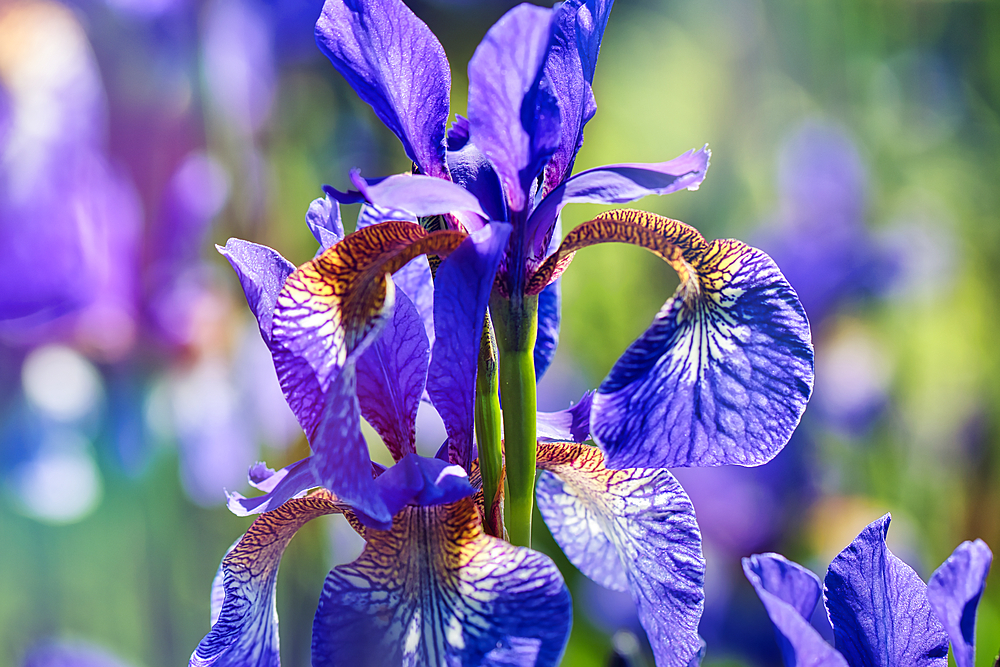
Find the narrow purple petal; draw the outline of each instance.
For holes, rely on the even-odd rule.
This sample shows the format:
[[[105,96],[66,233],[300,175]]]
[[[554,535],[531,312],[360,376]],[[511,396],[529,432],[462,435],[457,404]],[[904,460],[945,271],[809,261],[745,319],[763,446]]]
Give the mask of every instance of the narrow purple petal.
[[[557,665],[569,634],[571,611],[570,595],[557,568],[547,556],[484,534],[471,498],[451,504],[428,507],[408,507],[396,516],[391,531],[367,531],[365,550],[356,562],[333,569],[326,579],[313,627],[313,667],[333,665],[464,665],[545,667]]]
[[[399,137],[408,156],[429,176],[446,178],[445,149],[445,131],[449,111],[450,69],[444,50],[427,26],[411,12],[401,0],[328,0],[316,25],[316,39],[319,47],[362,99],[370,105],[383,123]]]
[[[606,470],[601,451],[586,445],[539,444],[537,461],[540,469],[536,497],[541,514],[555,539],[571,562],[594,581],[612,589],[630,590],[659,667],[687,667],[702,646],[697,630],[702,611],[705,565],[701,548],[701,538],[691,502],[669,471],[648,469]]]
[[[813,353],[808,322],[797,297],[772,260],[765,253],[733,240],[706,242],[695,229],[678,222],[636,211],[612,211],[574,229],[539,271],[558,263],[559,257],[579,247],[606,240],[617,240],[644,245],[671,263],[681,276],[681,285],[656,316],[650,327],[623,353],[597,391],[591,417],[591,432],[608,457],[609,468],[735,465],[752,466],[767,462],[781,450],[795,429],[811,393],[813,376]]]
[[[554,358],[559,339],[559,334],[561,318],[561,280],[557,280],[546,286],[538,296],[537,334],[534,352],[534,360],[536,375],[536,380],[540,380]]]
[[[450,465],[441,459],[420,457],[416,454],[409,454],[377,478],[377,486],[390,511],[394,515],[408,505],[427,507],[454,502],[473,495],[475,491],[471,485],[467,473],[460,466]]]
[[[582,397],[578,403],[565,410],[550,413],[538,412],[536,418],[537,436],[538,440],[582,443],[590,436],[590,413],[594,392],[588,391]]]
[[[556,10],[556,22],[551,49],[545,64],[545,70],[559,103],[561,119],[561,141],[546,168],[544,192],[547,193],[562,183],[571,172],[576,155],[583,141],[583,127],[596,113],[596,105],[591,88],[601,41],[614,0],[570,0]]]
[[[379,337],[360,357],[357,364],[357,393],[362,415],[377,431],[396,461],[415,451],[415,427],[417,410],[426,379],[430,350],[423,324],[415,307],[405,294],[397,292],[393,317],[388,320]]]
[[[258,518],[243,537],[222,561],[224,601],[211,630],[199,644],[190,658],[190,667],[243,667],[250,664],[259,667],[277,667],[281,664],[278,648],[278,623],[275,599],[275,586],[280,559],[287,545],[297,530],[308,521],[322,515],[342,512],[345,508],[328,493],[322,491],[307,497],[298,499]]]
[[[816,575],[778,554],[764,554],[742,559],[744,572],[760,598],[773,624],[786,667],[847,667],[847,662],[810,624],[809,619],[821,595],[820,581]]]
[[[509,11],[488,32],[470,60],[468,107],[471,140],[492,162],[503,184],[510,207],[516,211],[526,211],[531,184],[558,145],[560,138],[560,119],[558,105],[544,75],[543,65],[549,49],[553,17],[552,10],[523,4]]]
[[[433,322],[434,282],[427,257],[422,255],[410,261],[392,276],[397,289],[408,297],[415,307],[424,326],[429,346],[433,347],[435,336]]]
[[[236,272],[248,303],[257,320],[263,339],[270,345],[272,320],[278,296],[287,277],[295,270],[294,266],[271,248],[231,237],[225,247],[216,246],[218,252],[226,258]]]
[[[237,492],[229,493],[227,507],[238,516],[247,516],[269,511],[275,509],[294,497],[299,496],[307,490],[322,485],[312,466],[311,457],[307,457],[276,472],[261,483],[254,483],[252,479],[251,484],[266,494],[248,499]],[[259,472],[259,468],[255,466],[250,470]]]
[[[311,203],[306,216],[307,225],[320,245],[317,255],[321,253],[344,238],[345,234],[338,201],[328,192],[324,198],[317,198]]]
[[[457,150],[449,150],[447,155],[452,181],[474,195],[480,203],[488,220],[499,221],[508,221],[507,206],[500,178],[489,160],[475,145],[469,143]]]
[[[474,455],[473,441],[475,381],[483,323],[495,273],[506,245],[511,229],[510,225],[498,223],[489,225],[471,235],[439,265],[435,278],[434,319],[436,333],[426,390],[444,422],[448,435],[450,461],[468,470]]]
[[[694,190],[699,187],[709,167],[710,151],[706,146],[699,150],[692,150],[667,162],[607,165],[580,172],[559,185],[546,196],[529,218],[527,237],[533,244],[534,256],[541,258],[551,235],[550,231],[559,213],[567,203],[622,204],[650,195],[664,195],[685,189]]]
[[[943,667],[947,665],[948,637],[928,602],[926,586],[911,568],[891,553],[884,542],[891,516],[887,514],[865,528],[852,543],[833,560],[825,580],[825,600],[834,631],[835,645],[852,667],[921,667],[926,666]]]
[[[978,539],[974,542],[966,541],[959,545],[952,554],[932,575],[927,587],[927,598],[936,615],[943,625],[951,643],[957,667],[973,667],[975,660],[975,630],[978,605],[984,590],[992,559],[992,553],[986,543]]]
[[[352,181],[367,202],[381,209],[406,211],[418,217],[430,216],[458,211],[470,211],[485,216],[477,197],[451,181],[418,174],[399,174],[379,179],[365,180],[356,171],[351,174]]]

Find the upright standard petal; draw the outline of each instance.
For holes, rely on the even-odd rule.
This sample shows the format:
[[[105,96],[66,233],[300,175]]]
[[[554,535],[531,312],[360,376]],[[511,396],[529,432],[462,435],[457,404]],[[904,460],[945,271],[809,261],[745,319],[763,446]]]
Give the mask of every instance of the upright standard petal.
[[[601,42],[614,0],[570,0],[557,8],[551,49],[546,61],[545,70],[559,103],[561,119],[561,139],[558,147],[547,165],[543,192],[547,193],[564,181],[571,172],[576,155],[583,141],[583,127],[596,113],[596,105],[591,87]]]
[[[428,375],[427,392],[444,422],[448,435],[449,460],[468,470],[475,456],[473,445],[475,385],[483,323],[494,277],[510,233],[510,225],[495,222],[470,235],[438,268],[435,280],[434,321],[437,331]]]
[[[926,586],[912,569],[888,550],[885,540],[891,516],[887,514],[865,528],[852,543],[839,554],[831,564],[825,580],[826,604],[833,627],[836,646],[852,667],[921,667],[926,666],[943,667],[947,665],[948,637],[928,602]]]
[[[270,344],[273,312],[280,292],[286,278],[295,270],[294,266],[273,249],[247,241],[231,238],[224,247],[216,246],[218,252],[227,259],[237,274],[249,306],[257,320],[261,334],[265,342]]]
[[[699,150],[692,150],[672,160],[660,163],[607,165],[584,171],[561,183],[545,197],[529,218],[527,235],[534,257],[539,259],[551,253],[542,253],[550,241],[554,223],[563,206],[570,203],[622,204],[650,195],[665,195],[685,189],[693,190],[699,187],[707,172],[711,154],[707,146]]]
[[[567,266],[575,250],[601,242],[625,242],[647,248],[668,262],[679,273],[680,285],[645,332],[626,350],[597,391],[591,417],[591,432],[613,468],[725,465],[759,465],[771,459],[785,444],[798,423],[813,386],[813,353],[808,320],[793,290],[769,256],[736,240],[707,242],[694,228],[680,222],[638,211],[615,210],[575,228],[529,280],[528,293],[537,293]]]
[[[363,100],[369,104],[385,125],[399,137],[408,156],[429,176],[448,178],[445,159],[445,130],[449,111],[450,69],[444,50],[429,28],[409,10],[401,0],[328,0],[316,25],[316,43]]]
[[[847,667],[847,663],[841,655],[823,639],[816,629],[810,624],[809,619],[821,595],[820,581],[816,575],[778,554],[764,554],[742,559],[744,572],[760,598],[773,624],[786,667]]]
[[[570,595],[556,567],[547,556],[483,534],[471,497],[450,504],[429,507],[409,506],[396,516],[391,531],[367,531],[365,550],[356,562],[335,568],[327,577],[313,627],[313,665],[465,665],[516,665],[544,667],[558,664],[571,627]]]
[[[606,470],[601,452],[596,447],[581,445],[539,444],[536,464],[543,471],[538,478],[536,501],[545,522],[571,562],[594,581],[615,590],[630,590],[660,667],[686,667],[702,647],[697,630],[702,611],[705,565],[701,549],[701,538],[690,500],[669,471],[648,469]]]
[[[211,630],[195,649],[189,663],[191,667],[277,667],[281,664],[278,649],[278,621],[275,600],[275,587],[278,569],[283,552],[296,531],[307,522],[321,515],[343,512],[347,508],[325,490],[312,495],[293,500],[278,509],[262,515],[254,522],[240,541],[231,549],[222,562],[224,601]]]
[[[932,608],[944,627],[950,640],[957,667],[973,667],[975,658],[975,630],[978,605],[984,590],[993,555],[984,541],[978,539],[974,542],[967,541],[958,546],[953,553],[932,575],[927,585],[927,597]]]
[[[357,393],[362,415],[380,435],[396,461],[415,451],[415,428],[418,405],[425,386],[430,350],[421,318],[415,307],[406,295],[397,292],[393,317],[387,323],[378,338],[360,357],[357,364]]]
[[[553,17],[553,10],[522,4],[511,10],[492,26],[478,47],[469,63],[468,117],[471,140],[492,162],[503,184],[508,203],[513,211],[526,211],[531,185],[560,142],[560,109],[546,79],[543,66],[549,49]]]

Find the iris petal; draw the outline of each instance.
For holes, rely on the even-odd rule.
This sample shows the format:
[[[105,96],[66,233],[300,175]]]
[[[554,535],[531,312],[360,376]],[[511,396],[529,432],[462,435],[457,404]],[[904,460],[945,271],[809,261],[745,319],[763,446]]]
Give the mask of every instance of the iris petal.
[[[669,471],[648,469],[607,470],[600,449],[584,445],[539,444],[537,459],[540,470],[536,495],[539,509],[553,535],[572,563],[593,580],[615,590],[630,590],[660,667],[686,667],[702,646],[696,629],[702,612],[705,565],[701,549],[701,538],[690,500]]]
[[[796,295],[771,259],[760,251],[733,240],[708,242],[689,225],[644,212],[620,210],[609,212],[572,230],[529,281],[529,292],[539,289],[566,266],[574,251],[599,242],[618,241],[645,247],[670,263],[680,276],[680,286],[649,327],[625,352],[598,389],[591,417],[591,433],[608,456],[608,465],[615,468],[762,464],[772,458],[786,443],[797,424],[812,390],[813,354],[808,322]]]
[[[363,100],[368,103],[383,122],[401,141],[408,156],[429,176],[446,178],[445,149],[445,130],[449,111],[450,69],[444,50],[429,28],[399,0],[335,0],[326,3],[316,25],[316,43]]]
[[[808,621],[821,595],[820,580],[811,572],[777,554],[764,554],[742,559],[744,572],[760,598],[773,624],[786,667],[847,667],[846,661],[835,649],[826,642]]]
[[[338,201],[328,192],[323,199],[317,198],[311,203],[306,216],[307,225],[320,245],[317,256],[336,243],[344,239],[345,234]]]
[[[591,406],[594,392],[588,391],[582,397],[579,402],[567,409],[555,412],[538,412],[536,418],[536,428],[538,440],[549,441],[556,441],[581,443],[589,437],[590,417]]]
[[[227,259],[237,274],[249,306],[257,319],[262,336],[266,343],[270,344],[273,312],[279,294],[286,278],[295,270],[294,266],[273,249],[247,241],[231,238],[224,248],[216,245],[217,251]]]
[[[313,627],[313,665],[518,665],[543,667],[557,664],[568,637],[571,619],[570,595],[557,568],[547,556],[483,534],[472,500],[468,498],[452,504],[427,507],[408,507],[395,517],[392,531],[368,531],[365,550],[356,562],[335,568],[327,577]]]
[[[414,305],[405,294],[396,293],[394,315],[386,324],[378,338],[360,357],[357,364],[357,394],[363,417],[377,430],[396,461],[415,451],[415,427],[418,405],[425,386],[430,350],[421,318]]]
[[[471,140],[491,161],[503,184],[509,206],[515,211],[526,211],[530,186],[558,145],[560,138],[560,118],[558,104],[545,79],[543,65],[549,49],[553,11],[524,4],[512,9],[490,28],[469,62],[468,120]]]
[[[278,622],[275,601],[275,587],[278,568],[284,550],[296,531],[307,522],[321,515],[343,512],[346,508],[325,490],[306,497],[296,499],[276,510],[263,515],[256,520],[244,536],[224,558],[222,564],[224,601],[210,632],[198,645],[191,657],[190,667],[227,666],[277,667],[280,663],[278,648]]]
[[[486,217],[477,197],[451,181],[418,174],[400,174],[368,181],[362,178],[354,171],[351,176],[352,181],[366,201],[383,210],[396,211],[407,211],[418,217],[438,215],[458,211],[469,211]]]
[[[885,539],[891,516],[887,514],[865,528],[852,543],[833,560],[825,579],[825,600],[834,631],[835,645],[852,667],[921,667],[926,666],[943,667],[947,665],[948,637],[932,610],[927,597],[927,588],[914,571],[889,551]]]
[[[448,434],[448,459],[468,470],[474,455],[473,443],[475,384],[483,323],[496,270],[506,246],[511,227],[502,223],[493,223],[472,234],[439,265],[435,278],[434,321],[440,335],[436,336],[428,375],[427,392],[444,423]]]
[[[705,176],[709,165],[710,151],[705,147],[699,150],[692,150],[672,160],[660,163],[606,165],[581,172],[562,183],[544,198],[529,219],[527,237],[533,244],[533,252],[536,257],[542,257],[541,251],[545,249],[554,221],[563,207],[570,203],[618,204],[630,202],[649,195],[663,195],[686,189],[697,189]]]
[[[953,553],[934,573],[928,583],[927,596],[931,606],[946,630],[951,643],[957,667],[973,667],[975,658],[975,628],[978,605],[985,587],[986,579],[992,560],[992,553],[983,540],[967,541],[958,546]]]

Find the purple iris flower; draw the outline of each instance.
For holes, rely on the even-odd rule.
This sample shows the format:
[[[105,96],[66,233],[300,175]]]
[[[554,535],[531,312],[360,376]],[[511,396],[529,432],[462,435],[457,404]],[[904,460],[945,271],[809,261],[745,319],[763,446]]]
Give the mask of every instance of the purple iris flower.
[[[808,621],[820,596],[820,581],[813,573],[777,554],[754,555],[743,560],[744,572],[753,585],[773,624],[785,664],[839,667],[946,667],[949,641],[958,667],[973,667],[976,613],[993,555],[983,541],[965,542],[934,572],[927,586],[909,566],[892,554],[884,542],[891,517],[887,514],[867,527],[832,562],[824,582],[823,595],[834,633],[834,647],[827,643]]]
[[[429,233],[414,223],[396,221],[366,226],[345,238],[336,202],[328,198],[314,201],[306,219],[322,247],[316,257],[296,270],[271,249],[234,239],[221,251],[234,266],[274,359],[285,396],[310,439],[312,456],[275,473],[261,464],[250,470],[251,482],[265,494],[252,500],[232,493],[229,506],[237,513],[265,512],[223,562],[214,592],[213,628],[192,656],[192,665],[243,664],[252,654],[259,664],[276,664],[277,626],[273,611],[274,576],[281,553],[297,527],[320,514],[342,512],[368,541],[365,552],[354,563],[336,568],[328,577],[314,625],[314,664],[363,662],[359,650],[378,664],[397,664],[413,657],[421,664],[557,664],[568,635],[571,603],[558,570],[544,555],[485,534],[482,483],[472,437],[476,358],[494,269],[502,254],[510,227],[494,224],[471,234],[447,230]],[[607,470],[600,449],[568,441],[585,439],[587,430],[573,409],[539,418],[547,441],[538,444],[539,506],[559,544],[586,574],[608,588],[631,591],[660,664],[686,666],[701,647],[696,630],[702,603],[703,559],[692,505],[668,471],[652,469]],[[415,451],[416,411],[425,394],[448,426],[448,438],[435,459],[420,458]],[[423,271],[411,269],[417,251],[444,255],[432,282],[434,343],[429,344],[425,319],[417,305]],[[362,415],[379,433],[397,464],[386,470],[372,463],[359,429]]]
[[[578,249],[600,242],[624,242],[645,246],[676,267],[683,285],[642,336],[623,355],[594,396],[590,417],[592,435],[612,466],[758,465],[772,458],[788,440],[812,389],[812,352],[807,321],[795,295],[769,256],[735,241],[707,242],[691,227],[645,214],[617,210],[572,230],[559,244],[559,211],[571,201],[613,204],[699,186],[708,166],[709,152],[704,148],[661,163],[608,165],[570,175],[586,124],[597,110],[591,87],[601,40],[612,3],[604,0],[570,0],[551,10],[529,5],[514,7],[489,30],[469,63],[468,119],[460,117],[447,133],[451,72],[442,47],[428,28],[399,0],[328,0],[316,28],[318,45],[352,86],[400,140],[416,172],[368,180],[353,172],[355,191],[334,194],[343,202],[366,202],[366,215],[376,220],[421,219],[442,214],[448,228],[472,230],[509,223],[510,237],[497,271],[491,308],[516,310],[537,296],[537,343],[533,350],[539,376],[552,358],[558,337],[558,278]]]

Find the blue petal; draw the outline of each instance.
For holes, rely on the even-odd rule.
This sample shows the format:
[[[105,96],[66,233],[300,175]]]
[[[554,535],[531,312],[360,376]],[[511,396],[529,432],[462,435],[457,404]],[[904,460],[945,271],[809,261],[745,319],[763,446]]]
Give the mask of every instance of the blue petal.
[[[503,184],[509,206],[516,211],[527,211],[530,186],[558,145],[560,138],[560,120],[558,104],[545,79],[543,66],[549,48],[553,15],[552,10],[523,4],[511,10],[492,26],[476,50],[469,64],[468,118],[471,140],[492,162]]]
[[[278,622],[275,601],[275,584],[281,556],[296,531],[307,522],[321,515],[343,512],[346,508],[328,493],[321,491],[313,495],[295,500],[258,518],[243,537],[223,559],[221,568],[224,594],[224,601],[211,630],[199,644],[190,658],[190,667],[226,666],[237,667],[279,667],[280,661],[278,646]]]
[[[547,282],[578,248],[604,241],[623,241],[649,248],[670,263],[680,274],[681,284],[647,330],[624,352],[598,390],[591,415],[591,432],[608,457],[609,468],[763,464],[780,451],[796,427],[812,389],[813,353],[808,322],[796,295],[772,260],[760,251],[733,240],[706,242],[697,231],[685,224],[638,211],[616,210],[576,227],[530,279],[529,293]]]
[[[243,240],[231,238],[224,247],[216,246],[218,252],[224,256],[236,271],[248,303],[257,320],[263,339],[270,345],[272,320],[278,296],[287,277],[295,270],[294,266],[273,249]]]
[[[483,323],[495,273],[510,233],[511,225],[496,223],[487,226],[472,234],[438,266],[435,281],[434,316],[436,335],[427,382],[427,392],[445,424],[449,440],[449,460],[468,470],[475,455],[473,444],[475,382]]]
[[[339,203],[328,191],[325,197],[321,199],[317,198],[311,204],[306,215],[306,221],[307,225],[320,245],[317,256],[344,238],[345,234],[340,212]]]
[[[357,393],[362,415],[377,431],[396,461],[415,451],[415,428],[417,409],[424,390],[430,351],[423,324],[415,307],[406,295],[397,292],[393,317],[386,324],[379,337],[360,357],[357,363]]]
[[[973,542],[966,541],[957,547],[953,553],[932,575],[927,587],[927,597],[932,608],[944,627],[950,640],[957,667],[973,667],[975,659],[975,628],[978,605],[983,592],[992,560],[992,554],[988,546],[980,539]]]
[[[929,605],[926,587],[914,571],[890,552],[884,541],[891,517],[887,514],[865,528],[851,544],[834,559],[825,578],[825,595],[827,607],[834,631],[835,645],[852,667],[943,667],[947,665],[948,637]]]
[[[536,418],[537,439],[544,441],[556,441],[581,443],[589,437],[590,419],[591,406],[594,392],[588,391],[583,396],[579,402],[568,409],[552,413],[538,412]]]
[[[380,207],[369,203],[364,203],[359,212],[357,220],[357,229],[362,229],[366,227],[388,221],[401,220],[417,223],[417,216],[408,211],[400,209],[393,209]]]
[[[650,195],[663,195],[686,189],[694,190],[699,187],[709,167],[710,152],[706,146],[699,150],[692,150],[671,160],[659,163],[606,165],[581,172],[566,181],[546,196],[529,218],[527,237],[533,244],[534,257],[541,258],[551,235],[550,231],[559,213],[567,203],[622,204]]]
[[[352,182],[367,202],[382,210],[395,211],[406,211],[418,217],[423,217],[461,211],[470,211],[479,215],[486,216],[476,196],[451,181],[418,174],[399,174],[383,178],[367,180],[362,178],[355,169],[351,174]]]
[[[473,495],[474,491],[467,474],[460,466],[452,465],[439,459],[421,457],[415,454],[409,454],[377,478],[377,486],[390,511],[394,515],[408,505],[424,507],[447,504]]]
[[[365,550],[356,562],[333,569],[326,579],[313,627],[313,667],[329,665],[397,666],[402,665],[516,665],[544,667],[557,665],[570,632],[571,612],[569,593],[557,568],[547,556],[484,534],[471,498],[448,505],[409,507],[396,516],[391,532],[368,531]]]
[[[742,559],[744,572],[760,598],[773,624],[786,667],[847,667],[847,663],[841,655],[821,637],[808,621],[821,595],[820,581],[815,574],[777,554],[764,554]]]
[[[454,182],[474,195],[480,203],[488,220],[497,221],[508,221],[507,207],[500,179],[491,163],[475,145],[469,143],[457,150],[448,150],[447,157],[453,183]]]
[[[537,335],[534,351],[534,360],[536,376],[536,381],[540,379],[552,362],[558,345],[561,316],[561,280],[557,280],[546,286],[538,296]]]
[[[597,111],[591,86],[601,41],[614,0],[571,0],[558,7],[551,49],[544,68],[559,102],[561,121],[561,138],[559,146],[547,166],[544,186],[547,193],[564,181],[571,172],[576,154],[583,142],[583,127]]]
[[[400,139],[408,156],[429,176],[446,177],[445,150],[445,130],[449,111],[450,69],[444,50],[426,25],[421,21],[399,0],[331,0],[325,4],[316,26],[316,43],[363,100],[371,105],[377,115]]]
[[[705,564],[701,549],[701,538],[690,500],[669,471],[648,469],[606,470],[601,451],[586,445],[539,444],[537,460],[540,469],[536,497],[541,514],[556,540],[572,563],[593,580],[609,588],[630,591],[660,667],[686,667],[702,646],[697,630],[702,611]]]
[[[433,321],[434,283],[427,256],[422,255],[415,258],[409,262],[393,275],[393,281],[401,293],[405,294],[415,307],[423,324],[427,338],[429,346],[433,347],[435,337]]]

